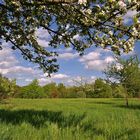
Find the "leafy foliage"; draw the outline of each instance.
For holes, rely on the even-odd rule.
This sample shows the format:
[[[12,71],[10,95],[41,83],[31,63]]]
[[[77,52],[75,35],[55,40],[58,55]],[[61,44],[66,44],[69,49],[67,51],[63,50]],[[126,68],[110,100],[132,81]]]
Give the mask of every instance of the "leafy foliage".
[[[48,84],[47,84],[43,87],[44,91],[44,93],[48,96],[46,97],[55,98],[59,96],[59,93],[57,89],[56,83],[50,83]]]
[[[11,80],[11,81],[7,78],[2,76],[1,74],[0,77],[0,99],[6,98],[10,96],[13,96],[15,93],[16,84],[16,80]]]
[[[40,98],[45,97],[44,93],[43,88],[40,87],[38,82],[36,79],[34,80],[28,85],[21,88],[20,93],[16,96],[23,98]]]
[[[140,66],[139,68],[140,61],[139,61],[137,56],[134,56],[130,57],[130,58],[126,60],[117,58],[117,62],[112,64],[108,66],[107,70],[105,72],[106,75],[108,80],[112,82],[113,79],[113,82],[119,82],[119,84],[121,84],[124,90],[123,89],[124,96],[126,100],[126,104],[128,107],[128,97],[138,97],[140,93]]]
[[[113,97],[118,98],[124,98],[125,89],[124,88],[121,84],[114,84],[116,85],[112,85],[112,90],[113,88],[112,95]]]
[[[0,36],[1,44],[3,39],[10,42],[13,46],[12,45],[12,49],[19,49],[24,58],[34,63],[38,63],[40,67],[46,72],[50,73],[58,71],[57,58],[57,52],[51,49],[50,51],[43,47],[38,44],[37,39],[38,38],[35,34],[36,30],[40,28],[47,30],[50,36],[49,47],[56,48],[62,45],[66,47],[71,47],[78,51],[80,54],[84,54],[84,50],[94,45],[96,46],[100,46],[103,48],[111,48],[113,52],[119,54],[121,50],[128,52],[132,50],[134,46],[135,41],[140,40],[140,29],[139,18],[140,4],[139,0],[128,0],[123,2],[122,0],[110,0],[106,1],[102,0],[95,1],[87,0],[79,0],[79,4],[76,0],[53,0],[43,0],[39,1],[33,0],[0,0],[0,13],[1,17],[0,26]],[[128,25],[123,22],[123,16],[130,10],[138,12],[134,15],[132,23]],[[74,35],[78,35],[79,37],[77,40]]]
[[[133,70],[132,67],[133,67],[135,71],[131,71],[131,75],[125,71],[130,69],[121,70],[121,72],[123,72],[127,73],[126,78],[123,82],[123,84],[121,80],[118,84],[118,80],[116,83],[108,83],[108,81],[106,81],[100,78],[95,80],[95,82],[91,83],[83,83],[76,86],[66,86],[62,83],[57,84],[55,83],[49,83],[43,86],[40,86],[38,80],[34,79],[31,83],[25,86],[21,87],[17,85],[16,84],[16,80],[9,80],[9,79],[2,76],[0,78],[0,99],[7,98],[7,97],[24,98],[110,98],[114,97],[115,98],[134,97],[139,97],[140,95],[140,86],[139,88],[140,82],[140,73],[138,65],[135,68],[132,66],[130,66],[131,70]],[[112,74],[112,71],[108,72],[107,70],[108,74]],[[115,66],[117,65],[112,64],[111,66]],[[124,76],[123,73],[120,74]],[[135,61],[134,59],[131,60]]]
[[[112,90],[110,85],[101,79],[97,79],[95,82],[94,87],[94,97],[98,98],[102,97],[100,98],[105,98],[112,97]]]
[[[108,80],[112,82],[113,79],[113,82],[119,82],[123,87],[127,89],[128,94],[133,94],[134,96],[139,94],[140,90],[140,69],[139,67],[140,61],[139,61],[137,56],[133,56],[131,57],[126,60],[118,58],[117,59],[116,63],[114,63],[108,66],[107,70],[105,72],[106,75]]]

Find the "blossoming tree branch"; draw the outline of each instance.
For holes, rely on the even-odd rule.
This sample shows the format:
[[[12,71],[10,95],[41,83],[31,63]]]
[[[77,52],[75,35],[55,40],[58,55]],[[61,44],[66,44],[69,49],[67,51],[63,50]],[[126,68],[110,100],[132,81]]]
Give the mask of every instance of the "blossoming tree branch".
[[[127,53],[132,50],[136,41],[140,39],[140,0],[78,0],[38,0],[40,1],[32,0],[0,0],[0,40],[1,44],[5,40],[12,44],[12,49],[14,50],[19,49],[24,58],[34,63],[39,64],[40,68],[49,73],[55,72],[58,70],[57,59],[58,54],[55,48],[62,46],[71,47],[76,50],[81,54],[83,54],[85,49],[95,46],[104,48],[105,49],[109,48],[115,53],[120,54],[122,51]],[[41,28],[47,31],[50,37],[49,46],[53,48],[50,51],[43,47],[38,44],[37,40],[36,31]],[[124,17],[128,11],[135,11],[136,14],[133,16],[131,22],[128,23],[124,22]],[[77,34],[78,38],[75,37]],[[1,49],[3,48],[2,44]]]

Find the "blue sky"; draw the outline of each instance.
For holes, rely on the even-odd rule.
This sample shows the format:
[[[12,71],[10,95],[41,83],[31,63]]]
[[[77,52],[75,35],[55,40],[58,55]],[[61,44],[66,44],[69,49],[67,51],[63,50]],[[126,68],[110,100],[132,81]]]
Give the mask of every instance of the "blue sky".
[[[52,74],[52,78],[47,78],[46,75],[48,74],[45,74],[40,70],[36,67],[38,66],[24,60],[21,55],[17,52],[12,51],[9,47],[9,43],[2,43],[4,44],[2,45],[6,47],[1,51],[0,52],[0,72],[7,77],[11,79],[17,78],[17,84],[22,86],[27,84],[31,82],[34,78],[38,79],[41,85],[48,83],[53,81],[58,83],[61,82],[66,83],[64,84],[71,85],[73,82],[73,80],[79,80],[81,76],[86,78],[87,80],[92,82],[93,81],[97,78],[99,77],[104,78],[104,76],[102,72],[106,67],[108,63],[110,63],[114,61],[113,54],[111,51],[100,49],[102,48],[94,48],[94,47],[88,50],[85,55],[81,57],[75,52],[74,53],[72,49],[59,50],[60,54],[58,58],[58,62],[60,66],[58,73]],[[140,53],[140,42],[137,42],[134,50],[128,54],[123,54],[123,57],[129,56],[135,54],[139,55]]]
[[[53,74],[51,78],[46,77],[47,74],[43,73],[42,71],[37,68],[39,66],[26,61],[25,61],[19,51],[14,51],[10,49],[11,44],[3,41],[2,45],[4,49],[0,52],[0,73],[1,73],[5,76],[11,79],[17,79],[17,84],[22,86],[25,85],[29,84],[34,78],[38,79],[40,84],[43,85],[50,82],[58,82],[56,83],[62,82],[68,85],[72,85],[74,80],[80,80],[81,77],[83,77],[90,82],[92,82],[97,78],[102,77],[100,78],[104,78],[104,76],[102,72],[106,67],[108,64],[114,61],[114,56],[112,52],[111,51],[93,47],[87,50],[86,51],[84,56],[80,57],[79,54],[70,48],[64,49],[66,48],[59,48],[57,51],[59,52],[58,63],[60,65],[60,69],[57,73]],[[49,37],[48,32],[42,29],[38,29],[36,33],[38,37],[38,43],[47,49],[50,49],[48,45]],[[128,54],[123,54],[122,57],[127,57],[131,55],[136,54],[140,57],[140,41],[136,43],[133,51]],[[130,18],[136,12],[131,12],[129,11],[127,15],[125,17],[125,22],[129,22]],[[78,35],[74,37],[78,39]]]

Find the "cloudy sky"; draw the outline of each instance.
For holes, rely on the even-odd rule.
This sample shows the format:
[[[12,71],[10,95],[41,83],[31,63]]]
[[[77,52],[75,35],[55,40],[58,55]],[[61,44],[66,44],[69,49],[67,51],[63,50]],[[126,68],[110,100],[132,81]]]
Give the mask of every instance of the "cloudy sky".
[[[86,77],[87,80],[91,82],[100,77],[103,78],[105,77],[102,72],[106,67],[108,64],[114,61],[114,57],[112,52],[108,50],[104,50],[100,48],[96,48],[94,47],[87,50],[86,51],[84,56],[80,57],[77,52],[74,51],[70,48],[64,49],[66,48],[59,48],[58,51],[59,52],[58,63],[60,66],[58,73],[52,74],[51,78],[46,77],[47,75],[40,70],[38,69],[38,65],[33,64],[23,59],[22,56],[19,51],[14,51],[10,49],[11,44],[3,41],[2,46],[4,47],[3,48],[0,52],[0,73],[1,73],[5,76],[11,79],[17,79],[17,84],[22,86],[25,85],[29,84],[34,78],[38,79],[40,84],[43,85],[45,84],[53,81],[58,83],[62,82],[68,85],[72,84],[74,79],[78,80],[82,75],[82,77]],[[38,43],[44,47],[49,49],[48,43],[49,39],[48,32],[42,29],[38,29],[40,30],[37,30],[36,34],[39,38],[37,39]],[[123,58],[134,54],[140,55],[140,42],[136,42],[134,50],[128,54],[123,54]],[[135,12],[129,11],[127,15],[125,17],[125,23],[129,22],[130,18],[135,14]],[[74,37],[78,39],[78,35]]]

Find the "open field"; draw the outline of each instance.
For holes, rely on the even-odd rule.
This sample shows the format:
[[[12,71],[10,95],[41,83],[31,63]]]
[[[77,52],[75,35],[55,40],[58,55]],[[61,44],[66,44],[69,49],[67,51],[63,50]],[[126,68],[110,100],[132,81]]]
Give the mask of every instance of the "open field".
[[[10,99],[0,103],[0,140],[140,140],[140,99],[130,99],[130,108],[125,108],[123,99]]]

